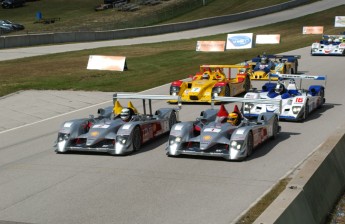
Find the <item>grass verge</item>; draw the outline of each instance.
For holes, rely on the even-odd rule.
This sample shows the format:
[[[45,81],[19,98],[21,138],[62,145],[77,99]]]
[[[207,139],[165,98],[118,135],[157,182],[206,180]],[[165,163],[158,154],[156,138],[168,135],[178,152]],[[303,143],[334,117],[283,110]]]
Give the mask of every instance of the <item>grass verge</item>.
[[[203,52],[195,52],[196,40],[226,40],[227,34],[223,34],[201,38],[159,43],[116,47],[111,47],[48,55],[0,62],[0,96],[6,95],[19,90],[36,89],[42,90],[47,89],[59,90],[118,91],[140,91],[171,82],[173,80],[185,78],[197,71],[200,64],[233,64],[238,63],[264,52],[272,54],[292,50],[311,45],[314,41],[320,39],[321,35],[302,35],[302,26],[324,26],[324,33],[331,34],[338,34],[344,30],[340,28],[334,28],[334,17],[343,13],[345,9],[345,5],[292,20],[251,29],[243,30],[238,32],[251,32],[255,34],[281,34],[281,43],[277,45],[258,45],[251,49],[231,50],[219,53]],[[89,55],[121,55],[126,56],[129,70],[124,72],[86,70]]]

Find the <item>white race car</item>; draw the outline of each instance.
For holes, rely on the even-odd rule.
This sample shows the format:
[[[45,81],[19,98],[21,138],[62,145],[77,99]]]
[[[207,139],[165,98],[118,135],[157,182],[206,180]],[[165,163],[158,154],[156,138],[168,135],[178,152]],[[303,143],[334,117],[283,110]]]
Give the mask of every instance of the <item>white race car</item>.
[[[345,35],[323,35],[321,41],[313,43],[311,47],[311,54],[312,56],[319,55],[332,55],[345,56]]]
[[[280,111],[276,105],[258,104],[248,103],[244,104],[243,113],[247,118],[255,117],[264,112],[274,112],[279,114],[279,119],[293,121],[305,120],[311,112],[320,107],[325,103],[325,87],[322,85],[310,85],[308,89],[302,89],[302,80],[317,80],[326,81],[326,76],[295,75],[289,74],[271,74],[274,76],[278,76],[279,80],[276,82],[268,82],[264,84],[261,91],[254,90],[253,92],[248,92],[243,98],[250,99],[282,99],[282,106]],[[297,88],[296,79],[300,79],[300,84]]]

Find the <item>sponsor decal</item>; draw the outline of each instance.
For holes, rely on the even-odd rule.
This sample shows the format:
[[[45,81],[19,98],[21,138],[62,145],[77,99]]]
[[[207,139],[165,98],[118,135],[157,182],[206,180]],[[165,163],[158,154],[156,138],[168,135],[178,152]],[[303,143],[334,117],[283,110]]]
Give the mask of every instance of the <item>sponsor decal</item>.
[[[94,131],[89,134],[93,137],[95,137],[99,135],[99,132],[98,131]]]
[[[221,129],[215,128],[207,128],[203,131],[206,132],[213,132],[218,133],[222,130]]]
[[[122,129],[129,129],[131,125],[132,124],[126,124],[122,126]]]
[[[201,88],[197,87],[193,88],[192,88],[191,92],[200,92]]]
[[[203,137],[203,140],[208,141],[209,141],[213,138],[211,137],[213,136],[207,135]]]
[[[227,42],[226,49],[240,49],[251,48],[252,46],[253,37],[253,33],[245,33],[241,34],[228,34],[227,38]]]

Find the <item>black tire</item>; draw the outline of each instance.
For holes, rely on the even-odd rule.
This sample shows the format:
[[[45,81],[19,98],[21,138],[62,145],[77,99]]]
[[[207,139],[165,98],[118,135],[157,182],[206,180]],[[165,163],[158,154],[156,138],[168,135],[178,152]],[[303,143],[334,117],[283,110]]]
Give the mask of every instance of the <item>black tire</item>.
[[[231,96],[230,87],[227,85],[226,84],[225,91],[225,95],[226,97],[230,97]]]
[[[320,105],[316,108],[320,109],[322,107],[325,101],[324,94],[324,89],[322,89],[320,91],[321,101]]]
[[[140,149],[141,145],[141,141],[142,141],[141,137],[141,133],[140,128],[139,126],[136,126],[133,131],[132,133],[132,137],[133,151],[136,151]]]
[[[246,142],[247,140],[246,144],[247,142],[247,151],[246,153],[247,157],[251,156],[253,152],[253,136],[252,132],[249,132],[248,136]]]
[[[276,117],[274,118],[273,127],[273,133],[272,138],[275,139],[277,138],[279,131],[278,118]]]
[[[174,126],[173,125],[177,123],[177,119],[176,112],[174,111],[172,111],[169,118],[169,130],[172,130],[170,129]]]
[[[309,103],[307,100],[306,105],[304,108],[304,112],[303,119],[304,121],[308,118],[309,114],[309,104],[307,103]]]
[[[244,86],[245,92],[249,92],[249,91],[251,88],[251,81],[249,76],[247,76],[245,80],[245,82]]]

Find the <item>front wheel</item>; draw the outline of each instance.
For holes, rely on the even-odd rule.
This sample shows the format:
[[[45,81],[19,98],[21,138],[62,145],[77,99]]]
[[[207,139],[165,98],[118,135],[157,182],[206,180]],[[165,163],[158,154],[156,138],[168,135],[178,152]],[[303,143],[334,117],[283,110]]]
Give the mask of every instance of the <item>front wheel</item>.
[[[251,81],[249,76],[247,76],[245,80],[245,82],[244,86],[245,92],[249,92],[249,91],[251,87]]]
[[[133,131],[132,133],[132,137],[133,151],[136,151],[140,149],[141,145],[141,132],[139,126],[136,126]]]
[[[253,152],[253,136],[252,132],[249,132],[246,143],[247,145],[247,147],[246,151],[247,157],[251,156]]]
[[[278,118],[276,117],[274,118],[273,127],[273,133],[272,138],[275,139],[277,138],[279,131]]]
[[[172,130],[170,129],[174,126],[173,125],[177,123],[177,119],[176,112],[174,111],[172,111],[169,118],[169,130]]]
[[[307,103],[309,103],[307,100],[305,107],[304,106],[304,111],[303,120],[306,120],[309,115],[309,104]]]

